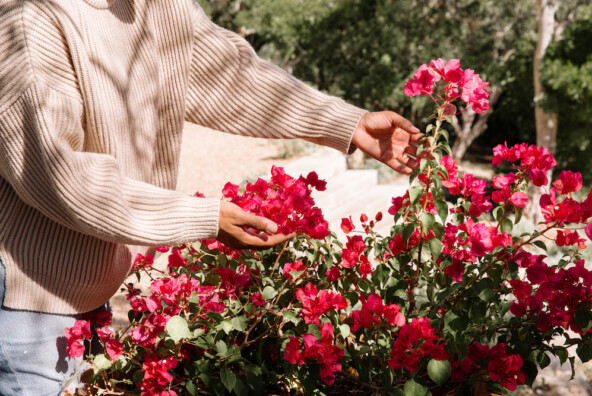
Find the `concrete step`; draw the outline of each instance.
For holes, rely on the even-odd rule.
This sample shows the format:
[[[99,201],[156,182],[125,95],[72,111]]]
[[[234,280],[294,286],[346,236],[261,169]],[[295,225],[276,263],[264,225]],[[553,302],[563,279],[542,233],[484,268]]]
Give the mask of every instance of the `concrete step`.
[[[309,172],[314,171],[318,174],[319,178],[327,180],[341,173],[346,171],[347,168],[345,156],[335,150],[327,148],[323,148],[318,150],[310,155],[297,159],[285,166],[286,173],[294,177],[298,177],[300,175],[306,176]]]
[[[313,196],[318,206],[325,208],[331,208],[340,203],[354,198],[362,191],[366,191],[376,185],[378,180],[377,170],[371,169],[365,169],[363,170],[349,170],[339,174],[327,180],[327,189],[324,191],[314,191]]]

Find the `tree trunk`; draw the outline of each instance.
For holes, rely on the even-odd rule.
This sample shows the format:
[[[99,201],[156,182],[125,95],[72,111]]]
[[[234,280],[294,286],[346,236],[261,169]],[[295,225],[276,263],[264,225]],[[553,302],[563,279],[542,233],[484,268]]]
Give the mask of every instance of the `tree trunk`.
[[[558,119],[556,115],[547,111],[539,105],[544,93],[544,89],[541,79],[541,69],[546,51],[555,33],[556,25],[555,17],[559,4],[557,0],[536,0],[538,24],[538,37],[533,62],[534,92],[535,98],[535,116],[537,145],[549,149],[552,153],[555,152],[558,123]],[[541,220],[541,216],[539,204],[541,193],[539,188],[534,187],[529,190],[530,202],[525,211],[525,216],[535,223],[537,223]],[[551,171],[547,175],[550,182]]]
[[[476,113],[470,108],[466,109],[461,115],[462,121],[462,126],[461,124],[456,116],[453,117],[453,124],[456,134],[456,138],[451,151],[451,156],[458,161],[461,161],[468,149],[475,139],[483,133],[487,128],[487,121],[493,112],[493,108],[497,102],[502,92],[501,88],[497,86],[493,86],[489,98],[489,103],[490,109],[484,112],[477,117]],[[478,120],[475,122],[475,117]]]

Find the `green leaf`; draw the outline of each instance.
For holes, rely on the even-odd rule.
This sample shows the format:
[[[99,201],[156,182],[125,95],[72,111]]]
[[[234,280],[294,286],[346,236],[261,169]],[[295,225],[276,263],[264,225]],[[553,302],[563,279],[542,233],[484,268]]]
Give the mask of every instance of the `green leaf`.
[[[215,329],[222,330],[227,334],[228,334],[233,330],[233,326],[230,320],[225,319],[215,327],[217,328]]]
[[[579,345],[576,349],[576,352],[578,356],[583,363],[585,363],[591,360],[592,360],[592,342],[588,341]]]
[[[239,379],[237,379],[236,384],[234,388],[234,393],[238,396],[245,396],[249,394],[249,389],[244,383],[244,382]]]
[[[433,175],[432,178],[432,179],[434,183],[434,189],[437,190],[441,190],[443,181],[441,176],[437,175]]]
[[[450,375],[451,371],[451,367],[449,362],[445,360],[441,361],[431,359],[428,364],[427,369],[429,377],[436,383],[441,386],[447,381]]]
[[[191,380],[189,380],[186,385],[186,388],[190,395],[195,396],[196,396],[198,392],[198,388],[196,384]]]
[[[442,242],[437,239],[433,238],[429,240],[428,244],[430,248],[431,253],[434,260],[437,260],[442,252],[443,246]]]
[[[427,394],[428,388],[418,383],[413,379],[410,379],[405,383],[404,388],[404,392],[406,396],[424,396]]]
[[[247,327],[248,319],[244,316],[237,316],[239,317],[234,317],[231,319],[231,323],[234,329],[238,331],[244,331]]]
[[[500,229],[502,232],[511,233],[513,228],[513,222],[509,219],[507,218],[502,221]]]
[[[540,240],[537,240],[533,242],[535,246],[539,247],[540,248],[545,251],[547,251],[547,247],[545,243],[544,242]]]
[[[420,199],[424,191],[423,187],[417,186],[413,186],[409,191],[410,205],[413,205],[417,203]]]
[[[187,322],[183,317],[177,315],[172,317],[171,317],[167,323],[165,328],[169,335],[176,343],[180,340],[184,338],[191,338],[192,334],[189,329]]]
[[[561,364],[565,363],[567,360],[568,356],[568,352],[565,348],[561,348],[559,349],[555,349],[554,351],[555,355],[559,358]]]
[[[218,355],[223,356],[225,356],[227,352],[228,349],[226,343],[222,340],[220,340],[216,342],[216,349],[218,353]]]
[[[433,226],[435,222],[435,216],[428,212],[426,212],[422,214],[420,219],[422,223],[422,227],[423,231],[424,234],[428,234],[429,230],[432,229]]]
[[[229,392],[232,392],[236,384],[236,375],[227,367],[225,367],[221,370],[220,377],[223,384]]]
[[[296,312],[292,311],[282,311],[281,313],[283,317],[287,320],[291,321],[292,323],[297,324],[300,320],[300,318]]]
[[[99,354],[94,358],[93,363],[95,374],[99,371],[101,371],[106,370],[110,368],[113,362],[113,361],[109,359],[104,355],[106,354]]]
[[[551,362],[550,358],[546,352],[545,351],[541,351],[537,356],[537,362],[540,368],[543,369],[548,366]]]
[[[494,281],[490,278],[484,278],[475,283],[475,289],[477,293],[479,298],[483,301],[487,302],[495,295],[494,288]]]
[[[419,170],[420,174],[424,172],[424,171],[427,167],[429,163],[429,160],[425,159],[427,158],[422,158],[420,161],[420,165]]]
[[[436,200],[434,203],[435,206],[438,214],[444,224],[445,224],[448,216],[449,210],[449,208],[447,202],[442,200]]]
[[[408,241],[408,240],[415,230],[415,224],[411,223],[409,223],[403,228],[402,235],[403,239],[405,243],[406,245]]]
[[[344,339],[348,337],[350,333],[350,329],[349,325],[345,324],[341,324],[339,327],[340,331],[341,334]]]
[[[262,297],[264,300],[268,300],[272,299],[277,295],[277,291],[271,286],[267,286],[263,289],[262,293]]]

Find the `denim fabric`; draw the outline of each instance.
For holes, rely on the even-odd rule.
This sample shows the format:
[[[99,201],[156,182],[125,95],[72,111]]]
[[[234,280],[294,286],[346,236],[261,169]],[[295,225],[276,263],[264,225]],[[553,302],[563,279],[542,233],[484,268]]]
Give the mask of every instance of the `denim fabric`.
[[[66,353],[66,339],[64,333],[65,327],[73,327],[78,315],[60,315],[14,310],[0,306],[0,396],[36,396],[49,395],[54,396],[60,394],[63,384],[72,377],[78,365],[77,361],[68,357]],[[0,259],[0,302],[3,303],[5,291],[5,268]]]

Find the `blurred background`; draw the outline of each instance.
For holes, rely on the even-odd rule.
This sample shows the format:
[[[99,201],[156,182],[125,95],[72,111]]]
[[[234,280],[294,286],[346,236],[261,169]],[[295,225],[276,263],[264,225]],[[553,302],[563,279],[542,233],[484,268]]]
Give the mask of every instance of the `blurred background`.
[[[558,163],[557,173],[563,169],[582,172],[586,184],[592,183],[592,0],[197,0],[214,22],[245,37],[263,58],[271,61],[312,86],[369,110],[394,110],[404,115],[420,127],[433,108],[426,98],[411,100],[403,95],[403,86],[421,64],[437,58],[459,58],[463,69],[474,69],[491,87],[491,111],[478,115],[468,111],[456,120],[453,153],[457,160],[490,164],[492,149],[496,144],[527,142],[547,147],[554,153]],[[307,150],[303,143],[289,143],[281,149],[287,156]]]

